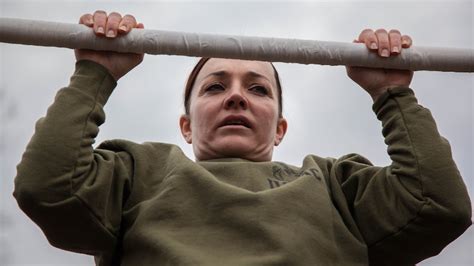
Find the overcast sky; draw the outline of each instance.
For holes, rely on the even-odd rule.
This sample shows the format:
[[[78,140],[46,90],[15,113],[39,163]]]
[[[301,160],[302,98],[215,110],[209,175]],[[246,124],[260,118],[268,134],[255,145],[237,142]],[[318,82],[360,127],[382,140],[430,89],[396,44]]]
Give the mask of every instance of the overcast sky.
[[[414,45],[473,48],[473,1],[384,1],[282,2],[228,1],[224,3],[214,2],[100,1],[42,1],[0,0],[0,16],[76,23],[81,15],[99,9],[134,14],[147,28],[166,30],[351,42],[363,28],[395,28],[413,37]],[[12,196],[15,168],[33,132],[35,121],[44,115],[58,89],[67,85],[75,63],[73,50],[5,44],[0,45],[0,265],[94,265],[91,257],[71,253],[51,247],[38,227],[19,210]],[[353,152],[362,154],[378,165],[386,165],[390,163],[382,137],[380,124],[371,110],[371,98],[347,77],[344,67],[313,66],[277,63],[284,91],[284,114],[289,122],[289,130],[284,141],[275,151],[274,159],[300,166],[303,156],[311,153],[326,157],[337,157]],[[97,143],[106,139],[123,138],[138,142],[157,141],[177,144],[193,159],[192,151],[179,134],[178,119],[183,110],[181,104],[184,81],[197,59],[177,56],[146,56],[144,62],[121,80],[106,107],[107,121],[101,128]],[[451,143],[454,157],[471,194],[474,195],[473,168],[473,74],[430,72],[416,72],[412,85],[420,103],[431,110],[441,132]],[[474,229],[470,229],[439,255],[425,261],[419,265],[473,265],[473,241]]]

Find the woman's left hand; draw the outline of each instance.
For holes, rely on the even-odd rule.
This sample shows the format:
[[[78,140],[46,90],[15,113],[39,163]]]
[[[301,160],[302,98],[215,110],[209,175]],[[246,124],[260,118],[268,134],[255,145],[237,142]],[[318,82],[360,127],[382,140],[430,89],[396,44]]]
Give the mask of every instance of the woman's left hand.
[[[413,76],[413,71],[407,70],[383,69],[377,68],[355,67],[346,66],[348,76],[370,94],[370,95],[374,101],[391,86],[409,86]],[[372,29],[366,29],[361,32],[358,39],[353,42],[359,43],[365,43],[368,49],[372,52],[377,52],[380,57],[387,58],[391,56],[396,56],[400,54],[404,48],[409,48],[412,44],[412,40],[408,35],[403,35],[397,30],[391,30],[388,32],[383,29],[379,29],[374,32]]]

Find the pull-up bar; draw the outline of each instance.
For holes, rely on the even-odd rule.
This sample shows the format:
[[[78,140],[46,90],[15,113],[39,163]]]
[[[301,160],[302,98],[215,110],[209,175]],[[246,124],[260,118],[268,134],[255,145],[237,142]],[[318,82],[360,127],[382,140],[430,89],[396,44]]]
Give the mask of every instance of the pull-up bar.
[[[399,56],[387,58],[382,58],[367,50],[364,44],[308,40],[205,34],[139,29],[135,29],[121,38],[111,39],[97,37],[90,28],[84,25],[8,18],[0,18],[0,42],[42,46],[51,46],[77,49],[108,50],[108,51],[205,57],[230,58],[252,60],[293,63],[331,65],[344,65],[381,68],[460,72],[474,72],[474,49],[445,48],[433,47],[413,47],[403,50]]]

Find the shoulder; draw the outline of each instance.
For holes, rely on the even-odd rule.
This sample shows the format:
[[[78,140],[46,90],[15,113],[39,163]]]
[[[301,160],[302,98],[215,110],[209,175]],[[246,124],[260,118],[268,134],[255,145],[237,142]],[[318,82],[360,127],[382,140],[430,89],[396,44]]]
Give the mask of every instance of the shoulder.
[[[361,170],[365,169],[374,168],[372,162],[368,159],[360,154],[354,153],[350,153],[344,155],[337,158],[329,157],[322,157],[315,155],[310,154],[305,157],[303,161],[303,165],[317,165],[325,177],[328,178],[332,176],[335,177],[341,181],[347,179],[351,175]]]
[[[316,164],[320,167],[329,170],[342,164],[352,164],[361,165],[372,166],[372,163],[365,157],[359,154],[355,153],[350,153],[342,156],[338,158],[330,157],[322,157],[317,155],[311,154],[305,156],[303,160],[303,164]]]
[[[137,143],[132,141],[120,139],[115,139],[102,142],[93,152],[102,156],[106,153],[112,153],[115,158],[119,157],[124,164],[130,169],[130,174],[133,178],[134,190],[143,191],[138,194],[147,192],[147,187],[161,182],[166,175],[175,168],[183,169],[190,166],[194,168],[194,163],[184,153],[179,146],[172,144],[157,142],[151,142]]]
[[[103,142],[97,146],[96,151],[102,150],[106,150],[118,153],[123,152],[127,153],[133,157],[141,157],[158,158],[164,156],[185,156],[183,152],[179,146],[173,144],[157,142],[149,142],[139,143],[127,140],[121,139],[114,139],[112,140],[107,140]]]
[[[334,160],[334,164],[336,165],[343,164],[353,164],[363,166],[363,165],[368,166],[373,166],[372,162],[364,156],[357,153],[351,153],[338,157],[340,158]]]

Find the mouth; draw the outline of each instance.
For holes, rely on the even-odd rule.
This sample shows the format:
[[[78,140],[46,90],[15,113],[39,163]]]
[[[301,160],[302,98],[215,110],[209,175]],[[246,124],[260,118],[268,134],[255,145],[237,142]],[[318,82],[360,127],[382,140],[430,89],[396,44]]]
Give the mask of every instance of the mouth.
[[[233,115],[225,118],[219,125],[219,127],[239,127],[252,128],[251,125],[251,124],[248,119],[242,116],[237,116]]]

